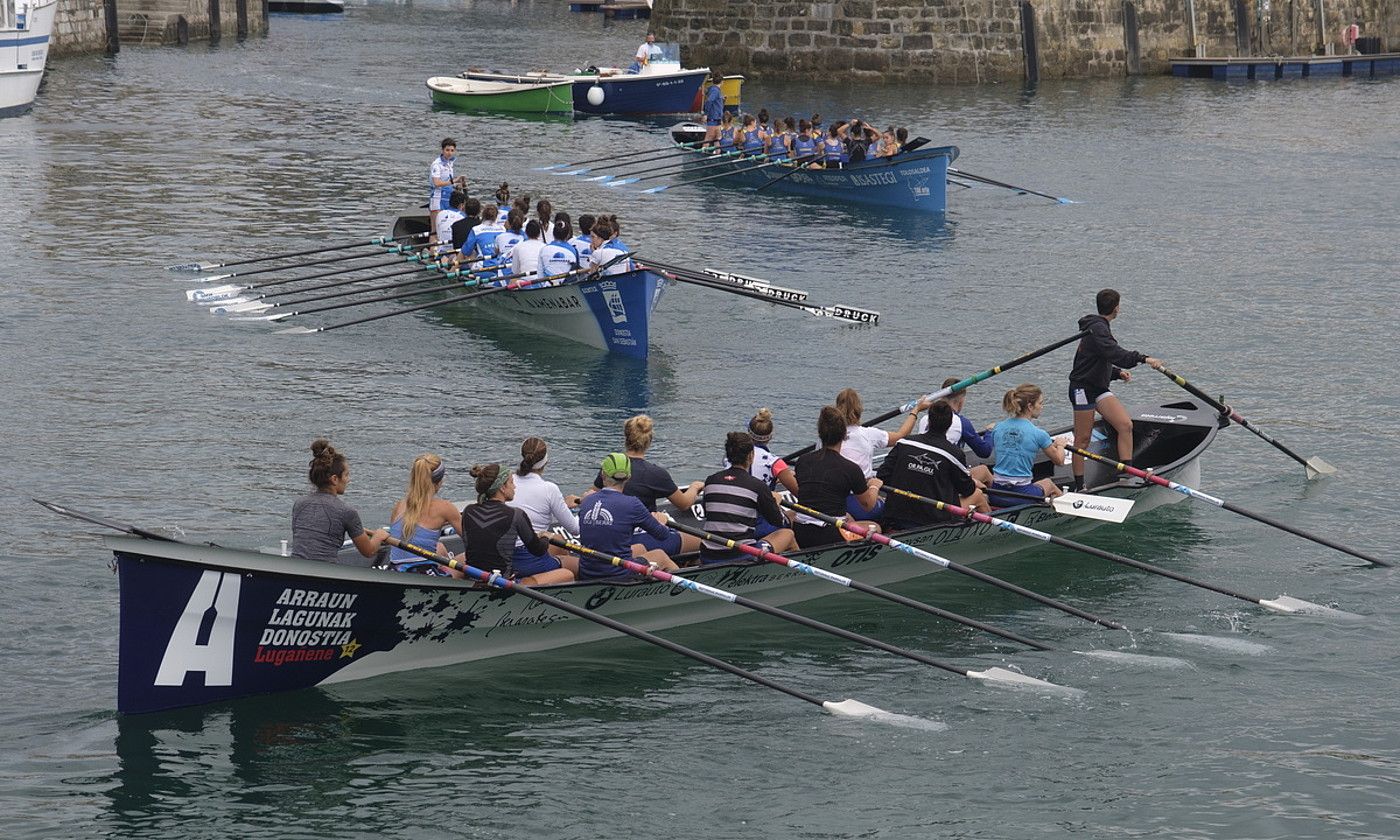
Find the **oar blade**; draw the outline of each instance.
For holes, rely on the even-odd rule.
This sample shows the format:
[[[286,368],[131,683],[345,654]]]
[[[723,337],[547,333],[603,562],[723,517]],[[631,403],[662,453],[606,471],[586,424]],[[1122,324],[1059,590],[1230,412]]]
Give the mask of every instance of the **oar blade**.
[[[188,301],[200,303],[231,296],[242,290],[241,286],[230,284],[222,286],[209,288],[186,289],[186,296]]]
[[[1337,469],[1325,461],[1318,457],[1311,457],[1305,463],[1306,474],[1309,480],[1314,480],[1323,476],[1335,474]]]
[[[1062,495],[1051,500],[1052,507],[1060,514],[1117,523],[1124,522],[1135,503],[1135,500],[1070,492]]]
[[[1027,689],[1073,696],[1081,696],[1086,692],[1076,688],[1063,686],[1000,667],[992,667],[982,671],[968,671],[967,676],[1003,686]]]
[[[1260,605],[1273,611],[1286,614],[1294,614],[1298,613],[1323,616],[1334,619],[1357,620],[1363,620],[1362,616],[1349,612],[1285,595],[1281,595],[1274,599],[1264,599],[1259,601]]]
[[[555,164],[543,167],[537,167],[533,168],[533,171],[537,171],[544,172],[566,167],[568,164]]]
[[[568,176],[572,176],[584,174],[592,170],[586,168],[579,169],[553,172],[554,175],[567,177]]]
[[[228,306],[212,307],[210,310],[212,314],[226,314],[233,315],[247,313],[261,313],[273,308],[273,304],[257,301],[250,301]]]
[[[631,178],[627,178],[606,182],[605,186],[612,188],[629,185],[642,179],[633,177]]]
[[[656,187],[645,189],[641,191],[644,194],[654,194],[662,192],[668,189],[669,185],[661,185]]]
[[[243,316],[237,315],[231,315],[228,320],[243,322],[265,321],[272,322],[283,320],[297,313],[287,312],[268,315],[247,315]]]
[[[285,335],[308,335],[320,332],[320,328],[310,328],[299,326],[295,326],[279,330],[274,334]]]
[[[878,325],[880,313],[875,311],[846,305],[836,304],[821,309],[820,315],[867,325]]]
[[[187,263],[175,265],[167,266],[167,271],[178,272],[198,272],[208,270],[205,265],[198,263]]]
[[[859,718],[929,731],[946,731],[949,727],[945,723],[912,716],[889,712],[853,699],[849,699],[842,701],[824,701],[821,708],[835,716]]]
[[[1064,197],[1060,197],[1056,199],[1059,204],[1063,205],[1076,204],[1080,202],[1078,202]]]

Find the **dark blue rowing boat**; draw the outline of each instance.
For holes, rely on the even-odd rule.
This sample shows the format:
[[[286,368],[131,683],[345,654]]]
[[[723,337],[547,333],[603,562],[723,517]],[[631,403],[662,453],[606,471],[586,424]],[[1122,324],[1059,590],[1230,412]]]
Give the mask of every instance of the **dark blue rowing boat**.
[[[938,214],[946,213],[948,167],[960,154],[956,146],[918,148],[892,157],[875,158],[836,169],[803,169],[797,172],[789,162],[760,167],[761,158],[732,157],[728,165],[717,164],[712,153],[691,150],[695,161],[714,165],[704,171],[705,176],[733,173],[730,177],[717,177],[714,183],[738,184],[754,188],[769,185],[768,189],[818,198]],[[686,123],[672,128],[672,136],[677,145],[703,140],[705,128],[695,123]]]

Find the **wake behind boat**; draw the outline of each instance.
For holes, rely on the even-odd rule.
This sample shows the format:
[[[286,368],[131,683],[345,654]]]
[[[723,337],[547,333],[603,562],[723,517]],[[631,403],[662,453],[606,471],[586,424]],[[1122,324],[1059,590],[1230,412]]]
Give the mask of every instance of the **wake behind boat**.
[[[361,679],[392,673],[554,649],[616,637],[613,631],[525,599],[465,581],[330,564],[218,546],[177,542],[125,527],[133,535],[108,538],[120,576],[120,650],[117,706],[122,713],[140,713]],[[539,587],[551,596],[599,617],[621,619],[642,630],[658,630],[727,618],[741,612],[734,604],[679,595],[674,584],[637,578]],[[1183,483],[1199,479],[1199,459],[1218,431],[1217,415],[1194,402],[1180,401],[1135,414],[1140,431],[1136,462]],[[679,577],[779,605],[803,602],[832,593],[829,582],[760,562],[735,561],[682,570]],[[940,567],[868,539],[792,553],[793,560],[858,576],[862,584],[889,584],[926,574]],[[913,547],[934,549],[967,564],[1017,551],[1035,543],[1010,538],[996,525],[954,523],[916,529],[895,536]],[[1121,487],[1108,468],[1095,468],[1087,476],[1095,494],[1134,501],[1133,516],[1184,497],[1158,486]],[[1079,532],[1100,524],[1097,520],[1063,517],[1044,507],[1023,506],[999,512],[1005,520],[1058,533]],[[1066,479],[1067,467],[1042,461],[1037,471]],[[1100,428],[1095,450],[1111,451],[1111,429]]]
[[[22,114],[32,107],[44,72],[57,4],[56,0],[0,0],[0,117]]]

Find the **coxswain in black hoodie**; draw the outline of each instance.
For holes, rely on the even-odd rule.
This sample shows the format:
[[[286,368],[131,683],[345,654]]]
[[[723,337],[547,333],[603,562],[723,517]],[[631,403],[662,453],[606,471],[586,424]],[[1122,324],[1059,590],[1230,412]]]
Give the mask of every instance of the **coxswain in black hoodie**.
[[[1104,289],[1096,295],[1097,314],[1086,315],[1079,320],[1079,328],[1089,333],[1079,342],[1070,375],[1069,394],[1074,413],[1074,447],[1086,448],[1090,442],[1096,412],[1116,430],[1118,460],[1131,465],[1133,452],[1133,424],[1127,410],[1110,390],[1110,382],[1115,379],[1130,380],[1128,369],[1144,363],[1156,369],[1163,368],[1163,362],[1146,354],[1121,347],[1112,334],[1110,324],[1119,314],[1121,296],[1116,290]],[[1076,454],[1071,461],[1076,490],[1083,488],[1084,459]]]

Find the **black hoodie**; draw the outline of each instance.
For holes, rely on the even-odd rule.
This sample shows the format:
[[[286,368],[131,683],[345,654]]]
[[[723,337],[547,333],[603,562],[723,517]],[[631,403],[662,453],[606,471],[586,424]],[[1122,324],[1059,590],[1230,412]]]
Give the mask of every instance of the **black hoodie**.
[[[1108,319],[1103,315],[1091,314],[1083,317],[1078,321],[1079,328],[1089,332],[1079,343],[1069,378],[1072,385],[1082,386],[1088,391],[1091,399],[1109,389],[1111,380],[1116,377],[1120,369],[1131,368],[1141,363],[1147,358],[1144,354],[1122,348],[1112,335]]]

